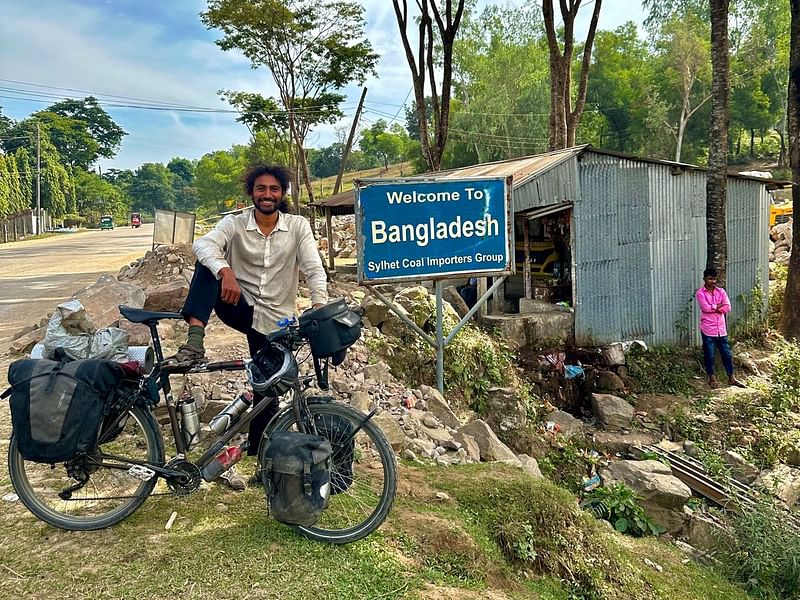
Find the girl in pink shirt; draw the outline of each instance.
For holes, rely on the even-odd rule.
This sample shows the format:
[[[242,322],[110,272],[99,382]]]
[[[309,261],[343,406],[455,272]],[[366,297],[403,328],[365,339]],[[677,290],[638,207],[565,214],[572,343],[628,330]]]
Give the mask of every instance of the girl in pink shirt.
[[[721,357],[731,385],[739,387],[747,387],[735,378],[731,349],[728,341],[725,316],[732,308],[727,294],[724,289],[716,286],[717,278],[717,269],[709,268],[703,272],[704,285],[698,289],[695,296],[701,311],[700,318],[700,328],[703,344],[705,368],[708,376],[708,383],[711,388],[718,388],[718,383],[714,374],[715,349],[719,349]]]

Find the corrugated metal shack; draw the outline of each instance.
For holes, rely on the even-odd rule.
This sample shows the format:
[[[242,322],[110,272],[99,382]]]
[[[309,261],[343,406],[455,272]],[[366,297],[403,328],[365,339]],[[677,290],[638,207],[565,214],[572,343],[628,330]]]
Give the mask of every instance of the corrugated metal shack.
[[[519,306],[519,297],[553,301],[566,300],[574,307],[574,334],[577,345],[603,345],[617,341],[640,339],[650,344],[699,342],[697,308],[692,296],[702,282],[706,251],[705,199],[706,169],[686,164],[632,157],[584,146],[556,152],[457,169],[437,174],[449,178],[476,176],[513,176],[513,198],[516,227],[517,275],[506,282],[504,308],[512,311]],[[730,174],[727,189],[728,270],[726,287],[733,305],[730,321],[738,320],[747,308],[743,300],[759,282],[766,296],[768,281],[768,179]],[[326,216],[352,213],[353,193],[346,192],[319,203]]]

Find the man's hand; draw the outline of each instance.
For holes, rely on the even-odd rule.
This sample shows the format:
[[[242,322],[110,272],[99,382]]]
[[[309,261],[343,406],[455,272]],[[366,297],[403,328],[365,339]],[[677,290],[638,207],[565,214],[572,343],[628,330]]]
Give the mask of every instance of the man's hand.
[[[241,290],[234,273],[231,268],[224,268],[220,270],[221,280],[221,299],[225,302],[231,304],[237,304],[241,294]]]
[[[317,309],[322,307],[325,305],[322,303],[315,303],[312,305],[312,309]]]

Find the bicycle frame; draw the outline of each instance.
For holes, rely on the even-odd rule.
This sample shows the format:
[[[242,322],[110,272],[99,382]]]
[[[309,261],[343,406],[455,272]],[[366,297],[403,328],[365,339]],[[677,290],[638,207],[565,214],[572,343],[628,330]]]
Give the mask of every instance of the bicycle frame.
[[[170,422],[177,457],[184,457],[190,448],[182,434],[178,412],[178,404],[173,397],[169,375],[177,374],[206,373],[220,371],[245,371],[248,361],[244,360],[224,361],[199,365],[188,368],[163,367],[164,356],[157,328],[157,324],[160,318],[153,318],[143,322],[150,330],[156,361],[153,371],[148,375],[142,375],[138,392],[131,401],[135,401],[136,395],[146,394],[155,405],[159,400],[154,395],[161,394],[164,398]],[[218,437],[193,464],[201,470],[209,464],[225,447],[232,438],[247,428],[252,420],[264,411],[272,402],[265,398],[252,407]],[[315,425],[309,415],[298,379],[294,382],[292,393],[293,397],[291,406],[277,412],[273,420],[281,416],[286,411],[293,409],[304,432],[316,432]],[[127,464],[136,464],[148,468],[163,477],[184,477],[185,472],[147,463],[126,459]],[[321,389],[327,389],[327,362],[320,368],[320,361],[314,358],[315,372]],[[114,465],[103,463],[97,463],[107,467],[124,469],[124,465]],[[120,422],[110,423],[109,429],[113,430]],[[287,347],[286,351],[291,352],[293,347]],[[290,331],[292,341],[296,339]]]

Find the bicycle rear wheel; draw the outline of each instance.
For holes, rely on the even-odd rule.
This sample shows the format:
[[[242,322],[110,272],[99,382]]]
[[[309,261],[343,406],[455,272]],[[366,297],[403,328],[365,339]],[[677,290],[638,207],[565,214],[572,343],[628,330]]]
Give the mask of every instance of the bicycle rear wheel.
[[[38,518],[56,527],[68,530],[92,530],[108,527],[124,519],[135,511],[151,493],[157,481],[155,476],[145,481],[128,473],[131,463],[118,459],[103,458],[111,455],[141,462],[163,463],[164,457],[163,441],[152,413],[138,406],[132,406],[120,430],[112,439],[98,447],[88,459],[79,459],[50,465],[25,460],[18,451],[15,435],[11,440],[8,453],[9,475],[13,486],[23,504]],[[64,491],[82,481],[86,483],[67,495]],[[117,467],[99,466],[95,463],[102,460]]]
[[[396,461],[392,450],[381,430],[371,421],[363,422],[367,416],[349,406],[330,401],[315,401],[311,399],[307,405],[320,434],[329,439],[333,448],[331,474],[331,483],[334,491],[319,521],[312,527],[292,526],[309,539],[336,544],[346,544],[362,539],[380,526],[388,515],[396,493]],[[276,418],[267,432],[267,437],[276,431],[298,430],[297,419],[290,409]],[[358,430],[351,443],[347,442],[351,432]]]

